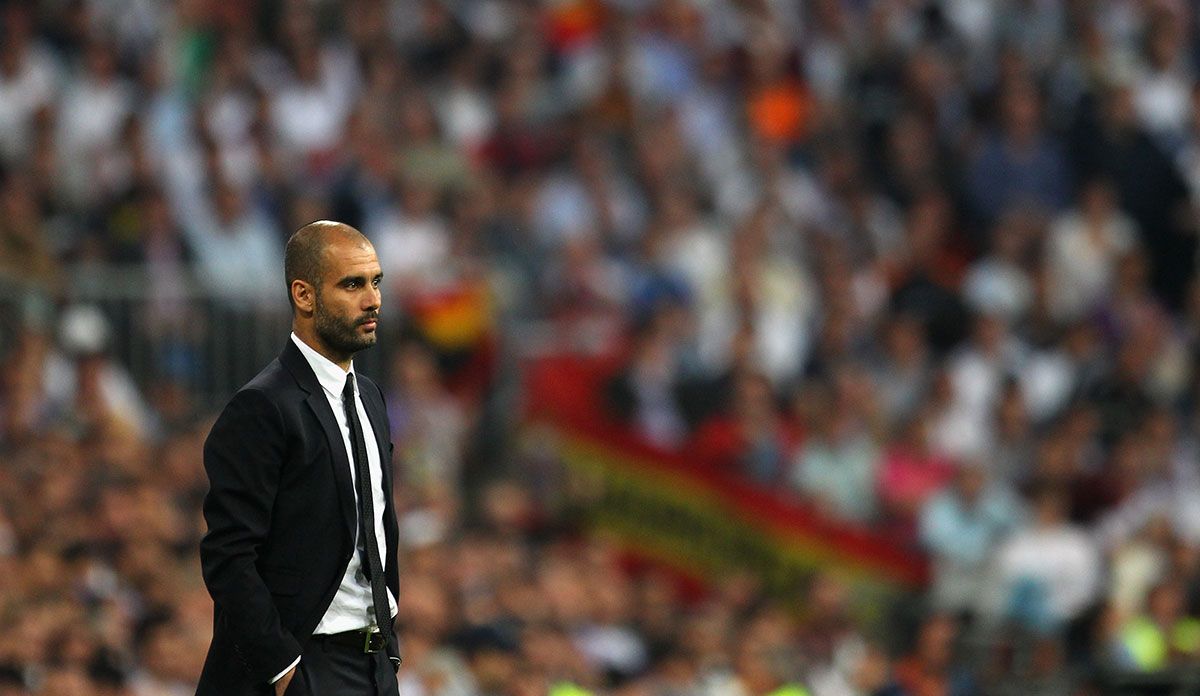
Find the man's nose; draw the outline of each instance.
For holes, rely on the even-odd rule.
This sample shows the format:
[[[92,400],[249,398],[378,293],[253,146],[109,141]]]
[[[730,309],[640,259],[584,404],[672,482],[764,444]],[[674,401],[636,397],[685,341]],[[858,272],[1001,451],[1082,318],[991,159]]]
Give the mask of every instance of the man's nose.
[[[376,310],[380,307],[381,301],[381,290],[377,287],[370,287],[367,293],[364,294],[364,301],[362,309],[367,310]]]

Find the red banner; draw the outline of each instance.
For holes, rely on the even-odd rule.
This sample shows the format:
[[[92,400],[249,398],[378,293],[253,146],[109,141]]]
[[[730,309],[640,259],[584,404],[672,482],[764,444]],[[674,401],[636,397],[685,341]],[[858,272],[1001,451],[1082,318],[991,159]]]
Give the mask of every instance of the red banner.
[[[815,570],[830,572],[846,580],[856,592],[856,605],[865,614],[875,614],[899,594],[924,584],[928,569],[925,558],[868,529],[824,518],[793,497],[760,488],[726,471],[704,466],[702,452],[667,453],[648,446],[605,414],[597,398],[602,380],[615,371],[613,358],[546,357],[529,366],[526,393],[530,436],[550,438],[572,477],[573,502],[581,507],[593,531],[616,540],[639,555],[661,561],[698,577],[717,577],[734,569],[755,572],[767,591],[777,596],[794,597]]]

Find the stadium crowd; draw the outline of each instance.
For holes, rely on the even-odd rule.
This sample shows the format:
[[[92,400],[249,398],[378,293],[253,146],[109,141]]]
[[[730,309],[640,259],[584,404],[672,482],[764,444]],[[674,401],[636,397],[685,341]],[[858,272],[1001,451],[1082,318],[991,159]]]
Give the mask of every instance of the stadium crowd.
[[[1194,675],[1200,663],[1200,290],[1195,271],[1200,211],[1200,16],[1183,0],[256,0],[0,2],[0,276],[4,287],[0,378],[0,696],[169,696],[191,693],[209,640],[212,606],[197,572],[205,483],[199,452],[215,405],[196,398],[197,356],[216,341],[239,351],[233,329],[285,310],[281,256],[288,233],[310,220],[329,217],[355,225],[374,241],[386,272],[388,318],[407,329],[384,340],[386,383],[402,477],[401,690],[405,695],[925,695],[1094,693],[1107,673]],[[618,550],[584,535],[553,504],[553,477],[517,446],[482,453],[476,443],[492,394],[519,362],[486,355],[532,352],[546,325],[562,345],[626,356],[596,400],[653,447],[702,452],[709,463],[780,491],[843,523],[894,535],[931,559],[930,587],[878,627],[857,621],[837,573],[818,573],[788,598],[766,598],[750,576],[724,577],[693,597],[663,570],[629,571]],[[75,301],[102,268],[137,267],[142,295],[133,325]],[[111,348],[130,325],[160,348],[141,364],[122,364]],[[210,301],[197,304],[184,286],[191,268]],[[242,323],[197,322],[209,310]],[[429,298],[459,296],[452,312]]]

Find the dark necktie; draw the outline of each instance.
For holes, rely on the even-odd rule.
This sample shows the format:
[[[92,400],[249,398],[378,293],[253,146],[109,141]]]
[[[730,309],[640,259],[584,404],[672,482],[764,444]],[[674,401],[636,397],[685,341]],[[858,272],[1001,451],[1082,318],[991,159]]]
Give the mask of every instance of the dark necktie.
[[[358,549],[364,573],[370,581],[375,621],[388,643],[392,641],[391,632],[390,609],[374,521],[375,517],[374,504],[365,440],[356,409],[354,373],[349,373],[342,396],[350,432],[356,477],[360,545]]]

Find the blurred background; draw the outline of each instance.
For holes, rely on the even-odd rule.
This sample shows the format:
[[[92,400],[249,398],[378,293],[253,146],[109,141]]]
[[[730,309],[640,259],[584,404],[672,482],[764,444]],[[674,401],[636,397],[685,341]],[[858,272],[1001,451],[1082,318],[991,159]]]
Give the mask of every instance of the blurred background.
[[[407,696],[718,696],[1195,693],[1200,683],[1200,288],[1195,275],[1200,206],[1200,35],[1195,2],[1148,0],[45,0],[0,3],[0,695],[170,696],[191,694],[208,644],[212,610],[196,558],[205,481],[199,450],[216,411],[284,346],[290,321],[282,273],[282,244],[300,224],[329,217],[355,225],[375,243],[387,278],[380,344],[356,359],[385,388],[396,447],[401,530],[401,693]]]

